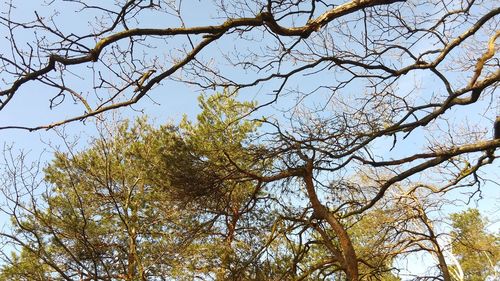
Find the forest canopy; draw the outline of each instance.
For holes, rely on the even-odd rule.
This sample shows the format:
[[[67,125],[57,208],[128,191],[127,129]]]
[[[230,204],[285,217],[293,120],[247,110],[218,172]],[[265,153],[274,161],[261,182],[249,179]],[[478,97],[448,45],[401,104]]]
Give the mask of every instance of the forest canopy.
[[[475,207],[484,203],[483,195],[498,194],[498,157],[500,117],[498,37],[500,8],[492,1],[425,0],[277,1],[244,0],[224,1],[123,0],[98,2],[82,0],[48,1],[35,4],[12,0],[1,5],[0,116],[20,108],[30,112],[29,118],[1,118],[0,131],[57,131],[73,126],[98,133],[75,143],[65,134],[49,163],[29,163],[25,155],[5,146],[2,176],[2,216],[11,220],[0,232],[2,247],[1,280],[219,280],[495,280],[500,265],[499,236],[486,216]],[[199,94],[197,117],[157,124],[145,117],[151,109],[187,95]],[[130,122],[121,120],[111,113],[128,108],[137,110]]]
[[[144,118],[100,127],[100,135],[91,141],[87,149],[78,152],[69,146],[66,152],[57,152],[54,159],[43,171],[44,179],[36,185],[33,167],[24,166],[22,158],[14,159],[7,165],[4,196],[9,200],[2,210],[11,217],[11,231],[1,233],[5,245],[10,245],[16,252],[3,252],[2,280],[316,280],[397,280],[411,276],[402,262],[416,253],[427,258],[428,273],[450,280],[484,280],[495,275],[500,256],[499,247],[500,237],[487,231],[487,222],[475,208],[453,214],[448,218],[437,215],[452,201],[445,201],[431,187],[407,182],[395,183],[374,206],[366,208],[378,194],[376,175],[368,170],[331,179],[307,157],[307,151],[300,152],[297,160],[271,146],[284,147],[288,140],[264,137],[260,140],[262,122],[243,121],[240,117],[253,109],[255,104],[237,101],[227,92],[200,98],[201,112],[194,123],[185,119],[178,125],[168,124],[155,128]],[[288,166],[291,160],[307,162],[304,166]]]

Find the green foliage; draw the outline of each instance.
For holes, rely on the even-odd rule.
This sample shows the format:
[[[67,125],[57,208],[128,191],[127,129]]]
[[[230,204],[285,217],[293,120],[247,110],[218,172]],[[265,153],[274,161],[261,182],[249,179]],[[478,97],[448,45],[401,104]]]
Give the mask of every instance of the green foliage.
[[[479,212],[477,209],[469,209],[463,212],[452,214],[451,217],[453,230],[451,234],[453,240],[452,245],[453,254],[457,257],[464,275],[464,281],[483,281],[496,274],[498,277],[498,272],[494,271],[498,268],[500,261],[500,236],[488,233],[486,229],[487,221]]]
[[[45,169],[46,180],[52,187],[52,191],[44,198],[47,208],[32,210],[32,214],[19,222],[18,231],[26,235],[40,237],[48,243],[40,243],[30,246],[31,251],[42,253],[43,257],[69,276],[77,276],[83,274],[87,276],[126,276],[137,278],[148,268],[148,275],[163,275],[163,269],[157,268],[157,264],[167,265],[177,262],[166,253],[173,251],[168,248],[182,249],[173,238],[186,230],[171,222],[179,217],[178,206],[171,204],[165,204],[169,199],[168,193],[163,192],[157,187],[152,185],[145,172],[143,159],[154,159],[152,147],[157,144],[151,141],[152,128],[143,120],[139,120],[131,129],[127,123],[122,124],[112,132],[113,138],[96,139],[90,148],[80,153],[57,153],[52,164]]]
[[[183,118],[179,126],[169,125],[154,127],[144,117],[132,123],[123,122],[110,129],[103,125],[100,137],[93,140],[87,149],[80,152],[57,152],[52,162],[45,169],[45,182],[50,187],[38,203],[19,202],[12,220],[14,241],[19,250],[0,271],[0,280],[26,281],[32,280],[161,280],[167,276],[175,280],[192,280],[196,277],[220,280],[344,280],[346,275],[343,270],[341,246],[334,232],[323,222],[312,222],[307,211],[288,206],[282,193],[250,177],[249,172],[255,175],[264,174],[268,169],[266,149],[252,139],[261,124],[244,118],[254,109],[255,103],[237,101],[228,91],[208,96],[202,95],[199,100],[202,110],[195,123]],[[399,281],[392,268],[394,261],[410,244],[398,240],[404,234],[394,226],[401,222],[401,210],[388,206],[376,207],[360,215],[341,219],[356,251],[360,280]],[[453,215],[453,248],[468,281],[483,280],[493,274],[494,266],[499,260],[499,237],[485,232],[486,222],[475,209]]]
[[[196,124],[184,119],[179,127],[169,125],[153,128],[144,117],[131,125],[125,121],[112,130],[101,129],[101,137],[92,141],[89,148],[81,152],[56,153],[53,161],[45,170],[45,180],[50,186],[49,192],[43,198],[43,207],[28,205],[13,218],[14,227],[23,248],[22,257],[32,254],[44,260],[43,268],[28,259],[13,256],[13,261],[1,271],[6,276],[24,276],[31,281],[29,273],[43,276],[46,267],[56,276],[140,280],[170,276],[178,280],[192,280],[195,275],[215,276],[220,279],[256,275],[245,268],[248,263],[244,260],[254,257],[255,248],[250,246],[252,238],[256,247],[260,245],[259,238],[266,235],[258,229],[271,220],[266,218],[255,221],[264,212],[257,203],[250,204],[257,192],[255,185],[248,181],[240,180],[239,171],[226,168],[234,161],[245,168],[251,165],[245,156],[245,141],[259,124],[248,121],[240,121],[240,117],[250,112],[255,104],[238,102],[225,93],[200,98],[202,111]],[[243,230],[236,229],[239,224],[247,225]]]
[[[189,141],[199,149],[205,151],[209,154],[213,153],[217,154],[223,151],[237,150],[243,147],[249,139],[250,134],[256,131],[258,123],[243,118],[255,108],[256,104],[251,102],[239,102],[232,97],[228,90],[221,93],[217,93],[210,96],[201,95],[198,100],[202,111],[197,117],[197,122],[194,124],[184,118],[180,126],[188,136]]]
[[[8,265],[3,266],[0,271],[0,280],[19,281],[42,281],[49,280],[51,269],[47,264],[40,260],[37,254],[30,251],[25,248],[24,247],[19,256],[14,252],[11,257]],[[50,280],[56,280],[55,278]]]
[[[157,152],[160,156],[161,165],[170,167],[162,171],[153,168],[156,174],[151,176],[157,178],[169,179],[176,195],[180,200],[189,201],[197,198],[202,200],[206,197],[219,198],[232,191],[234,185],[231,179],[235,179],[239,181],[241,177],[240,173],[233,164],[243,169],[248,169],[252,164],[248,149],[248,140],[259,125],[259,123],[241,119],[255,107],[254,103],[237,101],[227,92],[217,93],[208,97],[203,95],[198,99],[202,112],[198,115],[196,124],[184,118],[179,126],[178,135],[166,134],[164,128],[155,133],[157,139],[164,145],[169,142],[171,149],[163,149],[161,145]],[[233,196],[238,197],[241,192],[233,192]]]
[[[147,280],[167,276],[177,280],[193,280],[197,275],[218,280],[272,280],[277,278],[315,280],[342,276],[338,262],[331,259],[327,249],[314,241],[316,235],[310,230],[296,233],[297,224],[284,221],[269,204],[278,200],[261,185],[250,179],[243,171],[259,173],[268,165],[258,157],[264,149],[251,140],[260,124],[243,118],[253,110],[255,103],[237,101],[227,92],[207,96],[201,96],[199,100],[202,111],[195,122],[183,119],[179,126],[167,125],[154,128],[143,117],[133,123],[123,122],[111,129],[102,128],[100,137],[93,140],[88,148],[80,152],[57,152],[52,163],[45,168],[45,181],[50,187],[41,205],[27,205],[13,219],[14,228],[19,237],[22,257],[13,256],[13,262],[3,268],[2,273],[9,280],[44,280],[49,274],[54,281],[60,278],[98,278],[114,280]],[[398,280],[389,272],[390,260],[379,256],[368,256],[367,248],[378,246],[369,241],[375,233],[362,231],[375,225],[375,221],[364,220],[351,230],[357,248],[371,267],[363,268],[364,277],[385,280]],[[305,244],[298,243],[297,237],[313,241]]]
[[[350,235],[358,255],[362,261],[360,264],[360,271],[362,276],[367,280],[396,281],[402,280],[393,274],[392,269],[392,264],[399,249],[397,244],[394,243],[393,239],[388,239],[388,237],[395,237],[398,235],[391,226],[394,222],[396,215],[391,213],[390,210],[376,209],[367,213],[357,222],[350,228]]]

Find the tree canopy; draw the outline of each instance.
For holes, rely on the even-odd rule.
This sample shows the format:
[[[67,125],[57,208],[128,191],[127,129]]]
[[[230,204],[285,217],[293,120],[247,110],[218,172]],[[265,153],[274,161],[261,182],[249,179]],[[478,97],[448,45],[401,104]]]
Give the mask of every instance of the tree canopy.
[[[453,230],[451,233],[452,239],[452,249],[454,254],[458,256],[458,259],[461,269],[455,271],[463,273],[463,280],[487,280],[488,276],[498,278],[497,266],[500,260],[500,236],[498,234],[491,234],[486,231],[487,220],[483,218],[477,209],[469,209],[465,211],[451,215]]]
[[[228,92],[200,97],[201,112],[195,122],[184,120],[178,125],[168,124],[158,127],[151,126],[145,118],[100,127],[100,134],[82,151],[57,152],[53,161],[44,170],[44,188],[26,184],[22,174],[23,163],[10,163],[5,182],[11,193],[4,193],[10,201],[3,209],[12,219],[12,230],[1,233],[4,242],[18,250],[11,254],[4,252],[4,263],[0,276],[7,280],[308,280],[401,280],[398,262],[417,252],[427,254],[436,261],[427,265],[436,277],[441,276],[446,280],[480,280],[493,275],[498,261],[498,237],[487,232],[485,221],[476,209],[451,215],[452,231],[442,232],[436,225],[442,217],[432,217],[432,213],[441,210],[442,206],[428,189],[421,190],[396,183],[377,205],[360,212],[360,203],[373,201],[368,196],[378,191],[368,174],[350,175],[340,181],[322,179],[310,161],[303,167],[288,167],[276,172],[286,158],[264,142],[255,142],[262,122],[243,121],[240,117],[253,109],[255,104],[237,101]],[[444,234],[452,242],[443,242],[438,238]],[[490,266],[482,269],[487,260]]]
[[[342,109],[348,122],[358,110],[356,119],[367,127],[362,129],[374,137],[412,131],[442,117],[451,108],[465,106],[492,95],[499,79],[496,47],[499,8],[491,1],[444,1],[438,0],[416,1],[393,0],[309,1],[208,1],[204,3],[156,0],[146,1],[119,1],[96,5],[83,0],[56,1],[35,5],[32,18],[24,13],[30,8],[14,0],[10,0],[3,6],[1,19],[4,49],[1,59],[2,82],[0,110],[4,110],[32,85],[47,93],[49,108],[73,102],[79,105],[64,119],[48,124],[33,124],[29,127],[6,123],[3,128],[43,129],[101,114],[106,111],[134,104],[149,96],[162,95],[159,85],[173,85],[174,80],[205,90],[231,87],[254,94],[258,91],[266,95],[268,103],[283,99],[285,95],[296,94],[301,101],[307,97],[325,99],[317,105],[320,109],[332,100],[349,104],[352,99],[360,105],[349,111]],[[429,93],[415,99],[418,88],[422,88]],[[414,75],[421,77],[421,82],[410,79]],[[66,25],[67,21],[78,22],[78,25]]]
[[[493,136],[500,77],[497,42],[500,9],[492,0],[474,1],[429,0],[273,1],[247,0],[223,1],[118,1],[99,3],[84,0],[48,1],[29,14],[14,0],[4,4],[0,18],[4,50],[0,58],[0,114],[16,106],[31,106],[30,99],[46,98],[46,103],[36,104],[35,121],[49,108],[54,120],[40,124],[2,123],[0,130],[17,129],[32,131],[76,125],[77,121],[95,121],[100,131],[84,149],[59,149],[39,178],[40,166],[30,166],[23,157],[5,153],[2,212],[11,218],[12,227],[1,231],[5,246],[2,277],[8,280],[393,280],[405,279],[476,280],[495,277],[499,254],[487,248],[498,248],[498,237],[487,231],[486,221],[476,209],[444,216],[449,207],[465,207],[495,185],[499,140]],[[187,85],[200,93],[198,118],[154,126],[145,117],[131,122],[111,120],[108,112],[156,100],[177,89],[174,85]],[[403,263],[416,255],[427,256],[425,275],[414,276]]]

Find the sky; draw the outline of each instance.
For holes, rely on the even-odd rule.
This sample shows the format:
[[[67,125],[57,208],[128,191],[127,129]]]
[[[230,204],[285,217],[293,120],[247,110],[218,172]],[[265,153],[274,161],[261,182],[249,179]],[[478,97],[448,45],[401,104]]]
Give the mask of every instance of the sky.
[[[197,97],[201,92],[193,87],[170,81],[163,86],[155,88],[151,94],[151,99],[145,98],[131,108],[119,109],[119,117],[132,119],[145,113],[159,124],[166,122],[178,122],[185,113],[190,118],[194,118],[199,111],[197,104]],[[0,111],[0,126],[9,125],[40,125],[60,120],[70,113],[81,111],[81,106],[67,103],[53,110],[49,109],[48,96],[44,88],[29,83],[12,101],[4,110]],[[28,159],[35,161],[40,158],[44,163],[52,158],[52,147],[57,147],[62,144],[62,139],[55,130],[30,132],[23,130],[2,130],[0,134],[0,145],[13,145],[15,151],[23,151],[28,152]],[[492,217],[500,210],[498,199],[498,186],[489,182],[484,188],[483,200],[476,204],[473,201],[471,206],[479,207],[487,216]],[[76,33],[85,31],[88,26],[83,22],[78,21],[86,17],[74,12],[69,8],[61,7],[56,22],[65,23],[60,26]],[[86,140],[97,133],[91,120],[86,122],[75,122],[58,129],[58,133],[63,130],[68,135],[81,135],[81,148],[85,147]],[[13,11],[15,16],[21,18],[31,18],[34,10],[49,12],[55,8],[42,5],[42,1],[22,1],[22,5]],[[209,8],[204,7],[203,1],[185,1],[186,5],[194,5],[186,8],[193,11],[186,20],[186,25],[207,25],[200,20]],[[477,111],[469,108],[465,112],[458,109],[451,116],[457,120],[468,118],[473,120],[477,118],[484,119],[482,108],[484,104],[477,107]],[[414,149],[418,149],[420,140],[418,136],[406,141],[394,151],[386,153],[393,153],[396,157]],[[485,168],[484,173],[500,181],[499,174],[499,161]],[[407,77],[408,82],[400,87],[412,87],[428,78],[420,74],[413,77]],[[9,45],[0,40],[0,53],[9,52]],[[303,89],[308,89],[307,77],[301,77],[296,80],[301,81]],[[30,40],[32,33],[21,34],[20,40]],[[152,25],[159,25],[159,20],[153,18],[145,20]],[[498,231],[498,224],[491,224],[491,230]],[[0,11],[4,12],[7,7],[2,1]],[[379,150],[388,149],[381,142]],[[269,109],[258,114],[266,114],[273,111]],[[225,46],[215,45],[215,47],[223,50]],[[259,93],[246,93],[245,94],[255,96]],[[485,129],[492,125],[484,123]],[[451,207],[448,212],[457,211]],[[74,81],[78,81],[78,77],[73,77]],[[265,93],[265,90],[256,90]],[[0,88],[5,87],[0,83]],[[419,94],[425,95],[425,91]],[[271,97],[267,96],[264,100]]]

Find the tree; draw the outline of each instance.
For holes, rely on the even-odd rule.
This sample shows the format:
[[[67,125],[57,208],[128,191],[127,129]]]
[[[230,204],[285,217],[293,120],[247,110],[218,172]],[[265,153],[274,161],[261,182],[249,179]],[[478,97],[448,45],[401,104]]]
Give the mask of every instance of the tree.
[[[462,212],[452,214],[451,217],[453,230],[451,236],[453,240],[452,245],[453,254],[457,255],[463,276],[463,280],[487,280],[487,277],[499,276],[497,271],[500,260],[499,244],[500,239],[497,235],[486,232],[487,221],[481,215],[477,209],[469,209]]]
[[[80,153],[58,153],[52,164],[45,169],[45,181],[50,184],[40,203],[32,204],[38,196],[32,193],[26,202],[16,197],[11,212],[13,223],[12,234],[4,233],[21,251],[21,259],[24,255],[35,256],[44,266],[43,280],[49,276],[55,280],[100,280],[105,279],[146,280],[146,276],[162,276],[177,262],[173,256],[172,248],[178,253],[183,249],[182,242],[166,239],[169,235],[182,236],[174,233],[190,230],[172,224],[173,218],[181,215],[174,204],[164,205],[168,198],[166,193],[159,192],[147,181],[144,168],[134,163],[154,148],[150,134],[152,128],[140,122],[131,129],[125,124],[113,131],[117,136],[112,139],[97,139],[89,149]],[[18,262],[11,262],[9,267],[4,270],[5,274],[22,276],[23,280],[31,280],[29,271],[25,273],[22,269],[33,261],[29,259],[22,259]],[[150,146],[146,149],[140,142],[149,141]],[[24,192],[24,188],[20,186],[15,192]],[[194,223],[189,224],[195,229]]]
[[[20,255],[12,254],[11,258],[8,262],[8,266],[4,266],[1,271],[0,276],[3,280],[22,281],[34,280],[36,281],[49,280],[50,278],[48,273],[50,272],[50,267],[39,260],[37,255],[31,252],[27,251],[22,251]]]
[[[265,217],[258,197],[260,190],[249,182],[230,180],[230,169],[221,169],[228,162],[218,147],[223,145],[233,156],[232,160],[243,166],[245,162],[240,155],[245,140],[255,127],[255,123],[233,121],[236,116],[249,110],[251,104],[238,102],[223,94],[199,98],[202,110],[196,125],[184,120],[180,127],[166,125],[155,129],[140,118],[132,127],[126,122],[113,129],[105,127],[101,129],[102,135],[93,141],[87,150],[79,152],[56,153],[54,161],[44,170],[45,180],[49,185],[41,203],[33,204],[37,196],[33,193],[27,193],[27,203],[14,196],[10,197],[13,232],[0,234],[20,250],[21,256],[7,257],[2,273],[5,278],[17,280],[48,279],[63,280],[146,280],[168,278],[191,280],[197,276],[238,280],[254,273],[245,266],[266,233],[256,229],[269,227],[272,216]],[[30,187],[11,184],[16,193],[22,193]],[[255,242],[253,247],[240,247],[250,241]],[[206,128],[209,123],[212,129],[220,128],[219,132]],[[215,140],[207,144],[206,139]]]
[[[93,117],[102,117],[104,112],[142,102],[146,96],[156,98],[175,81],[188,84],[209,94],[214,90],[230,97],[237,92],[248,101],[258,93],[256,101],[233,104],[225,98],[205,97],[200,102],[213,111],[201,116],[197,126],[185,121],[177,128],[163,129],[168,137],[151,137],[153,153],[145,154],[137,171],[145,174],[153,186],[169,186],[168,198],[185,207],[194,218],[182,226],[197,224],[224,227],[204,238],[223,246],[213,259],[193,264],[194,269],[220,267],[217,278],[249,278],[344,279],[355,281],[368,277],[366,268],[377,267],[376,272],[385,271],[402,253],[397,251],[379,261],[379,253],[367,253],[352,230],[363,217],[394,209],[397,194],[416,196],[416,200],[408,200],[408,210],[414,210],[421,227],[414,236],[411,223],[388,236],[403,244],[415,237],[425,239],[419,250],[437,253],[441,252],[437,238],[432,234],[433,220],[419,204],[423,196],[434,199],[459,191],[466,194],[458,199],[472,199],[481,192],[489,178],[483,167],[494,163],[500,140],[491,138],[494,116],[491,104],[495,97],[500,75],[496,56],[499,8],[491,1],[427,1],[359,0],[330,3],[317,1],[204,1],[203,8],[184,1],[126,1],[97,5],[81,0],[65,1],[65,7],[77,7],[79,13],[59,13],[91,21],[89,30],[73,30],[59,23],[57,13],[44,16],[37,12],[31,22],[17,18],[15,3],[11,1],[1,19],[11,51],[2,57],[2,77],[8,86],[0,92],[0,113],[8,108],[31,84],[50,94],[50,108],[64,110],[69,96],[82,109],[52,123],[29,126],[9,124],[1,129],[41,130]],[[199,10],[213,11],[214,18],[197,16]],[[130,189],[135,180],[122,171]],[[238,240],[257,245],[249,250]],[[393,224],[405,226],[401,220],[389,218]],[[132,254],[129,264],[140,267]],[[126,237],[133,245],[133,230]],[[53,1],[47,4],[50,9],[60,3]],[[229,119],[207,119],[210,115]],[[240,110],[220,113],[233,107]],[[444,273],[445,262],[438,264]]]
[[[19,249],[21,253],[10,256],[4,253],[5,265],[0,274],[8,280],[72,280],[76,278],[80,280],[152,280],[166,278],[181,280],[213,278],[217,280],[299,280],[342,279],[349,277],[348,258],[345,253],[346,239],[357,260],[353,267],[360,280],[400,280],[395,273],[394,261],[416,251],[427,252],[438,257],[440,272],[448,272],[444,251],[429,215],[434,205],[420,201],[433,195],[414,194],[418,190],[385,195],[382,206],[372,208],[361,215],[342,218],[342,224],[335,225],[336,218],[325,220],[336,210],[326,209],[323,217],[310,206],[296,208],[290,203],[300,201],[301,194],[293,191],[296,186],[289,179],[281,191],[274,190],[277,186],[264,184],[277,180],[261,174],[271,169],[270,165],[256,164],[270,160],[266,148],[252,142],[259,123],[240,120],[239,116],[251,110],[254,105],[234,100],[226,93],[200,98],[201,112],[196,122],[183,120],[179,126],[167,125],[154,128],[141,118],[131,126],[126,122],[115,127],[102,127],[100,137],[92,141],[89,148],[81,152],[57,152],[55,159],[44,171],[48,189],[44,193],[42,202],[38,202],[33,187],[11,184],[16,194],[27,192],[28,202],[11,194],[13,234],[1,233],[5,240]],[[361,194],[358,186],[337,190],[336,200],[363,200],[358,197],[370,192],[367,187]],[[357,183],[370,186],[372,179],[355,176]],[[11,165],[13,171],[21,165]],[[15,182],[20,177],[10,176]],[[401,192],[408,189],[400,186]]]
[[[24,128],[31,130],[47,128],[101,114],[106,111],[137,103],[151,92],[155,86],[173,79],[205,89],[230,86],[241,90],[254,87],[265,87],[267,93],[273,93],[273,101],[281,98],[303,73],[316,73],[316,83],[311,83],[312,92],[324,92],[331,96],[365,88],[367,96],[378,97],[374,99],[360,97],[369,109],[380,104],[378,122],[366,116],[373,132],[373,137],[411,131],[441,117],[449,109],[474,103],[492,92],[500,75],[495,69],[495,42],[498,36],[495,19],[499,12],[493,1],[438,1],[370,0],[327,3],[320,1],[237,1],[228,3],[215,1],[205,3],[205,10],[212,12],[211,16],[193,14],[197,5],[173,1],[121,1],[108,5],[96,5],[80,0],[63,1],[66,8],[59,14],[60,1],[49,1],[47,11],[41,6],[36,6],[33,20],[18,20],[18,3],[13,0],[3,7],[2,27],[10,49],[5,51],[1,58],[6,87],[0,92],[2,110],[29,84],[40,85],[53,95],[50,99],[51,109],[64,102],[66,96],[83,107],[66,119],[49,124]],[[427,71],[431,80],[439,83],[435,98],[417,103],[406,98],[408,92],[397,88],[406,82],[405,75]],[[89,25],[72,31],[57,19],[62,15]],[[154,50],[160,43],[157,39],[166,41],[171,51],[163,53]],[[79,77],[91,75],[96,78],[74,81],[72,73]],[[222,47],[220,55],[210,51],[215,44]],[[162,18],[162,23],[151,23],[148,18]],[[333,73],[337,76],[327,82],[324,77]],[[298,87],[297,92],[302,95],[310,91]],[[456,76],[457,72],[467,76],[465,80]],[[10,123],[6,128],[23,128]],[[252,75],[239,76],[241,70]],[[223,60],[232,67],[225,69]]]
[[[342,276],[337,258],[324,263],[329,254],[321,245],[327,242],[338,255],[339,241],[334,240],[335,234],[318,224],[266,213],[274,198],[250,182],[232,179],[232,170],[219,167],[229,161],[222,152],[231,151],[231,161],[238,161],[238,168],[244,165],[244,157],[237,159],[244,151],[244,142],[255,127],[250,123],[235,123],[232,117],[235,112],[246,111],[251,105],[237,102],[220,93],[207,99],[201,98],[202,111],[196,124],[186,121],[182,121],[183,135],[177,128],[170,125],[155,129],[140,119],[133,126],[123,123],[109,131],[102,131],[100,138],[94,140],[89,148],[81,152],[57,153],[52,163],[44,169],[45,180],[49,185],[43,196],[43,203],[29,204],[36,201],[36,195],[30,192],[26,203],[12,196],[12,234],[2,233],[3,238],[20,249],[20,257],[15,252],[6,260],[0,276],[8,280],[151,280],[166,278],[190,280],[196,277],[220,280],[271,280],[277,277],[318,280],[330,275]],[[351,234],[360,252],[366,256],[365,264],[371,267],[364,274],[370,277],[385,280],[398,280],[390,271],[391,256],[385,258],[382,248],[380,257],[368,248],[379,241],[370,236],[379,231],[373,220],[376,216],[368,215],[355,225]],[[22,193],[31,187],[12,185],[17,193]],[[325,265],[334,266],[332,271],[314,273]],[[296,230],[301,228],[299,236],[308,242],[304,244],[296,242]],[[220,174],[210,177],[209,181],[198,179],[209,175],[205,170]],[[207,123],[213,128],[224,127],[221,131],[205,131]],[[362,230],[368,227],[373,229],[369,234]],[[214,138],[213,142],[205,143],[206,138]],[[316,234],[309,232],[311,227],[317,230]],[[190,164],[197,164],[195,169],[188,168]]]

